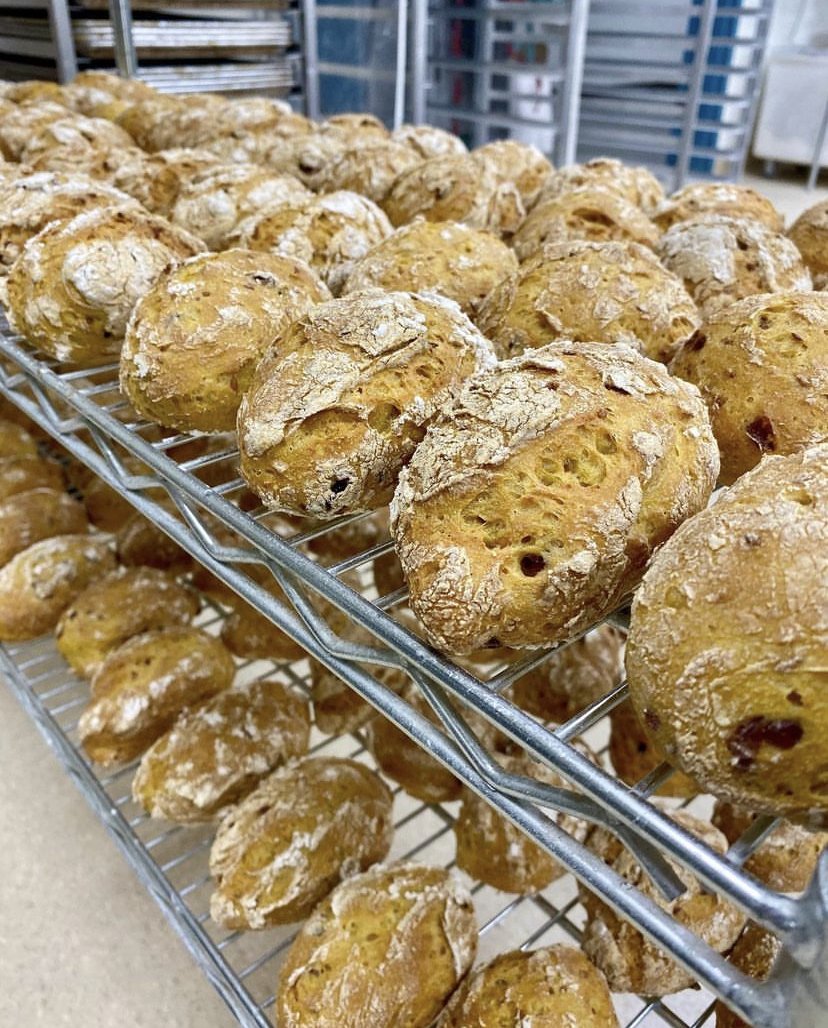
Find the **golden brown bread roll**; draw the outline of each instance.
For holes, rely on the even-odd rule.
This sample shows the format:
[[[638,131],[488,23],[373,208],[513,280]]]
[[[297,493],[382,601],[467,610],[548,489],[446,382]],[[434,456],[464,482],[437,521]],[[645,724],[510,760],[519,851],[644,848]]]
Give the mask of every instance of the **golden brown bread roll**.
[[[661,203],[653,214],[653,220],[663,232],[676,223],[687,221],[709,214],[717,214],[740,218],[746,218],[763,223],[772,231],[781,232],[784,226],[784,219],[768,198],[750,187],[733,183],[706,182],[689,184],[678,190]]]
[[[485,144],[472,151],[473,155],[485,161],[501,183],[512,183],[518,191],[527,210],[534,204],[545,182],[553,171],[552,165],[536,146],[511,139],[500,139]]]
[[[669,955],[643,936],[633,924],[620,916],[595,895],[583,890],[582,901],[587,913],[587,921],[582,941],[582,949],[604,975],[612,992],[634,992],[653,997],[662,997],[689,987],[693,984],[692,976],[676,964]],[[671,860],[669,865],[685,887],[685,892],[668,902],[631,855],[606,829],[596,828],[590,834],[587,845],[629,883],[719,953],[725,953],[737,939],[745,923],[745,916],[729,902],[703,889],[693,875]],[[681,827],[695,835],[716,852],[723,854],[727,849],[727,841],[721,832],[708,823],[681,810],[670,815]]]
[[[366,112],[347,112],[329,116],[319,124],[319,130],[323,132],[334,130],[357,140],[362,139],[367,141],[376,138],[385,139],[389,138],[390,133],[381,120],[376,116]]]
[[[25,427],[12,420],[1,418],[0,423],[0,459],[11,457],[37,457],[37,443]]]
[[[299,659],[305,655],[304,649],[269,619],[237,596],[222,626],[221,639],[232,653],[246,660],[270,660],[283,661]],[[289,606],[283,592],[268,570],[262,573],[247,571],[272,594],[277,601]]]
[[[164,571],[146,567],[117,569],[95,580],[78,595],[63,613],[55,629],[57,647],[74,671],[82,677],[91,678],[99,669],[109,653],[134,636],[156,629],[188,624],[199,610],[200,603],[196,594]]]
[[[33,133],[46,124],[67,117],[68,109],[64,104],[50,100],[28,101],[5,111],[0,119],[0,152],[5,159],[16,162],[20,160],[21,155]]]
[[[458,655],[494,645],[539,646],[562,641],[606,616],[637,583],[651,553],[685,518],[705,506],[718,473],[718,455],[705,408],[695,389],[668,375],[666,369],[623,345],[554,343],[501,363],[492,371],[474,378],[462,389],[449,412],[432,424],[402,475],[391,505],[391,529],[410,590],[410,603],[435,646]]]
[[[461,155],[468,152],[466,147],[462,140],[454,134],[438,127],[427,124],[406,124],[400,126],[392,132],[391,139],[404,144],[409,147],[423,159],[449,155]]]
[[[384,200],[394,181],[403,172],[419,164],[422,160],[410,146],[387,139],[369,143],[361,142],[345,150],[324,167],[321,173],[320,189],[324,192],[347,190],[363,195],[378,204]]]
[[[92,114],[95,108],[114,100],[134,101],[159,95],[151,86],[137,78],[129,78],[99,70],[86,70],[77,74],[70,83],[63,86],[64,93],[68,96],[73,108],[84,114]]]
[[[331,294],[307,266],[296,260],[272,254],[235,249],[221,253],[196,256],[164,274],[138,303],[129,324],[121,354],[120,387],[138,413],[162,425],[184,432],[227,432],[235,430],[237,410],[242,394],[249,388],[256,364],[269,347],[278,341],[294,320]]]
[[[194,710],[184,713],[167,733],[161,736],[143,755],[132,784],[132,796],[151,816],[183,823],[210,821],[224,814],[229,806],[243,799],[269,773],[289,760],[307,753],[310,728],[310,714],[307,702],[280,682],[256,680],[226,689]]]
[[[200,240],[170,225],[164,220],[129,207],[92,208],[70,219],[52,222],[27,242],[7,278],[8,312],[11,323],[31,344],[62,361],[83,366],[100,363],[119,352],[129,316],[136,302],[168,267],[205,249]]]
[[[128,153],[122,152],[119,160],[109,162],[107,181],[135,199],[152,213],[168,217],[182,189],[190,179],[218,165],[221,160],[206,150],[180,148],[161,151],[154,154],[147,154],[139,150],[134,150]]]
[[[664,753],[649,736],[629,702],[623,702],[612,710],[610,717],[609,757],[617,776],[628,785],[635,785],[667,759]],[[655,791],[658,796],[688,798],[699,794],[699,787],[681,771],[676,771]]]
[[[5,98],[16,103],[51,101],[67,107],[67,96],[63,86],[54,82],[34,79],[10,83],[4,94]]]
[[[510,276],[503,278],[484,301],[477,321],[480,327],[506,357],[557,339],[591,342],[626,342],[653,359],[667,364],[700,323],[697,308],[680,280],[661,265],[651,250],[636,243],[616,241],[596,242],[580,240],[547,244]]]
[[[580,951],[572,946],[558,944],[534,951],[517,950],[500,954],[468,975],[452,997],[436,1024],[435,1028],[546,1028],[616,1028],[618,1024],[607,983],[602,975]]]
[[[652,247],[658,240],[658,231],[646,215],[638,208],[613,191],[596,186],[563,193],[537,203],[529,213],[511,241],[519,261],[523,261],[537,254],[545,244],[575,240],[602,241],[629,241]]]
[[[671,368],[674,374],[697,385],[708,405],[721,456],[720,482],[729,484],[758,463],[764,453],[788,454],[828,438],[828,294],[816,292],[788,292],[754,295],[717,310],[676,356]]]
[[[10,497],[36,488],[63,489],[64,484],[60,466],[53,461],[35,456],[13,456],[11,457],[0,457],[0,501],[4,501]]]
[[[774,935],[750,921],[729,954],[730,963],[739,970],[759,981],[764,981],[769,977],[776,961],[782,950],[782,944]],[[721,1000],[717,1000],[715,1007],[716,1028],[752,1028],[749,1024],[724,1004]]]
[[[119,561],[124,565],[130,567],[145,566],[177,573],[189,570],[192,565],[192,557],[156,524],[134,509],[132,513],[123,523],[116,533],[115,541]],[[156,500],[170,513],[177,513],[177,509],[170,499]]]
[[[616,159],[603,157],[593,159],[583,164],[573,164],[555,170],[546,180],[537,202],[541,203],[548,199],[583,188],[598,188],[610,190],[651,216],[664,199],[663,189],[659,181],[646,167],[627,165]]]
[[[788,230],[788,236],[795,244],[812,275],[815,289],[825,289],[828,285],[828,201],[823,201],[805,210],[794,222]]]
[[[291,947],[281,968],[275,1010],[284,1028],[427,1028],[475,960],[477,934],[471,896],[450,873],[443,869],[408,863],[385,867],[380,865],[344,881],[310,916]]]
[[[401,468],[412,454],[430,420],[464,379],[495,362],[490,345],[453,302],[433,294],[386,293],[366,291],[321,304],[299,318],[257,366],[252,385],[239,407],[238,428],[242,477],[268,507],[325,520],[388,503]]]
[[[218,118],[227,109],[228,100],[209,94],[174,96],[157,93],[149,96],[135,97],[128,101],[128,106],[119,105],[112,110],[116,123],[128,132],[142,149],[153,152],[177,146],[188,147],[197,146],[214,135]]]
[[[41,487],[18,493],[0,502],[0,568],[19,553],[38,541],[59,535],[69,535],[86,533],[88,526],[83,506],[67,493],[51,488]]]
[[[41,170],[72,170],[70,161],[65,168],[40,166],[37,162],[56,151],[61,151],[68,156],[72,155],[79,164],[85,161],[88,153],[96,149],[113,150],[131,150],[135,147],[131,136],[118,126],[105,119],[87,117],[67,112],[67,116],[38,127],[31,133],[21,156],[21,161]]]
[[[210,855],[210,871],[218,881],[210,903],[211,918],[225,927],[257,929],[294,922],[308,916],[342,879],[367,868],[387,855],[393,836],[391,792],[374,771],[355,761],[329,757],[293,760],[260,783],[256,790],[229,812],[219,826]]]
[[[391,225],[382,210],[370,200],[353,192],[340,190],[321,196],[263,208],[239,225],[238,235],[242,245],[253,250],[268,251],[305,262],[323,279],[334,295],[338,295],[356,262],[391,233]]]
[[[747,296],[792,290],[811,290],[811,277],[795,246],[788,238],[757,221],[720,215],[707,215],[691,221],[677,223],[664,234],[656,249],[662,263],[682,280],[704,316],[708,317],[727,304]]]
[[[0,569],[0,641],[9,642],[35,638],[53,629],[63,611],[90,582],[114,568],[114,556],[105,541],[83,534],[66,534],[43,539],[22,550]]]
[[[823,695],[825,662],[828,651],[825,616],[828,609],[828,443],[789,457],[767,457],[721,496],[716,504],[687,522],[653,559],[633,603],[626,662],[631,699],[648,732],[674,764],[709,791],[737,805],[822,829],[828,828],[828,794]]]
[[[108,765],[134,759],[171,728],[181,713],[204,702],[231,685],[235,669],[232,657],[219,640],[194,627],[170,627],[134,636],[109,654],[91,681],[92,700],[81,716],[78,727],[81,742],[90,758],[97,763]]]
[[[317,125],[312,131],[274,140],[271,146],[259,154],[258,161],[273,171],[293,176],[310,190],[317,191],[322,189],[329,168],[349,149],[357,142],[351,134],[329,126],[326,130]],[[380,141],[375,137],[374,142]]]
[[[517,261],[512,251],[494,235],[451,222],[431,222],[419,218],[410,224],[400,227],[384,240],[373,247],[355,263],[342,291],[346,294],[373,287],[389,291],[400,290],[412,292],[435,291],[455,301],[469,317],[473,318],[488,294],[500,282],[518,270]]]

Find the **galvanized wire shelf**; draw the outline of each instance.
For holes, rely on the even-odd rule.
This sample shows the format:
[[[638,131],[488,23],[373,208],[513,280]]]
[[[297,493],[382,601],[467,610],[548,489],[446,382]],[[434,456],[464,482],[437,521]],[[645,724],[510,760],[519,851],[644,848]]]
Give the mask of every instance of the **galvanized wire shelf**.
[[[521,828],[584,883],[675,958],[709,992],[690,1020],[674,1011],[672,996],[661,1003],[638,1005],[627,1024],[701,1025],[707,1019],[710,993],[721,996],[746,1019],[761,1028],[803,1028],[825,1024],[828,857],[824,855],[810,888],[801,897],[775,893],[740,868],[774,826],[773,819],[761,819],[723,858],[682,829],[647,798],[672,772],[665,764],[632,789],[590,762],[568,743],[574,736],[599,731],[607,714],[627,697],[625,683],[554,731],[544,727],[499,694],[550,653],[532,654],[509,666],[494,667],[484,681],[442,657],[386,613],[406,600],[404,589],[380,598],[356,591],[339,576],[363,568],[392,547],[389,540],[325,569],[302,551],[310,538],[346,527],[357,515],[282,540],[263,525],[264,510],[246,513],[233,503],[245,486],[237,476],[234,443],[179,463],[172,456],[187,437],[152,438],[153,425],[122,420],[131,416],[117,389],[117,365],[68,372],[32,353],[6,330],[0,337],[0,391],[46,428],[56,439],[213,572]],[[760,984],[738,972],[722,957],[622,879],[547,817],[543,808],[569,811],[610,828],[632,849],[665,893],[676,892],[676,879],[664,855],[691,870],[707,888],[726,896],[785,942],[786,956],[770,981]],[[116,819],[110,826],[242,1023],[263,1024],[260,1000],[249,1001],[241,984],[255,973],[222,963],[224,951],[188,908],[201,887],[185,881],[187,902],[182,901],[176,876],[165,876],[142,849],[141,835]],[[458,703],[492,722],[527,751],[563,775],[574,788],[556,790],[527,778],[507,774],[478,742],[457,707]],[[440,717],[441,730],[370,674],[365,665],[397,666],[407,672]],[[377,645],[356,644],[336,635],[309,599],[313,592],[323,596],[373,635]],[[6,650],[2,663],[18,684],[42,727],[58,732],[54,708],[41,704],[22,672],[13,669],[29,658],[26,646]],[[119,779],[99,781],[73,747],[70,734],[59,748],[102,813],[109,808],[101,793]],[[513,910],[547,910],[548,927],[566,928],[576,904],[543,908],[544,899],[505,901],[497,924],[511,920]],[[292,610],[244,572],[250,562],[268,567],[288,597]],[[173,498],[177,514],[157,501],[159,485]],[[126,456],[139,459],[147,469],[138,472],[123,463]],[[191,859],[177,853],[168,873]],[[195,477],[212,468],[210,488]],[[533,929],[511,946],[539,938]],[[224,538],[229,528],[239,540],[230,546]],[[221,542],[215,533],[218,523],[224,526]],[[290,671],[299,686],[302,673]],[[279,955],[263,958],[262,967]]]

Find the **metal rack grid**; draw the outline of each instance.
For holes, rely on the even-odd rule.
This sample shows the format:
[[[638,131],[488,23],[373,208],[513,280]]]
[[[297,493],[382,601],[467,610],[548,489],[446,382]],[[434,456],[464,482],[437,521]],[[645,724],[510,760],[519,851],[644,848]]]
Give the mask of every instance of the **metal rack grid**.
[[[826,991],[826,854],[806,894],[796,897],[775,893],[739,869],[740,865],[775,825],[772,819],[761,819],[725,858],[715,854],[645,799],[671,772],[665,764],[631,790],[588,762],[566,741],[595,725],[626,696],[624,684],[552,732],[499,696],[498,692],[549,655],[540,653],[495,673],[485,683],[441,657],[383,612],[404,598],[404,591],[372,601],[345,585],[337,576],[390,549],[390,541],[324,570],[296,547],[322,531],[334,531],[354,517],[281,541],[258,522],[259,513],[245,514],[229,501],[244,485],[231,470],[223,484],[208,489],[193,473],[223,461],[233,467],[233,448],[178,464],[168,456],[187,436],[150,443],[141,436],[151,425],[122,423],[115,415],[125,406],[117,393],[116,364],[85,372],[64,372],[31,354],[7,333],[0,340],[7,363],[0,371],[0,391],[41,422],[70,450],[204,564],[430,752],[568,868],[573,874],[669,953],[697,979],[760,1028],[814,1024]],[[664,853],[689,869],[708,887],[727,896],[759,923],[776,932],[786,945],[786,958],[770,981],[760,984],[744,976],[550,821],[543,807],[571,812],[610,827],[635,853],[667,892],[676,883]],[[483,751],[454,705],[457,701],[487,718],[533,755],[563,774],[579,791],[549,789],[533,780],[507,774]],[[363,669],[365,663],[399,666],[408,672],[441,718],[441,731]],[[376,636],[384,646],[357,645],[335,636],[307,599],[307,587],[321,594]],[[268,566],[295,608],[294,614],[237,567],[251,561]],[[146,490],[161,484],[171,494],[181,513],[180,519],[148,497]],[[219,545],[211,529],[216,518],[244,540],[239,546]],[[131,474],[122,466],[121,449],[146,463],[147,474]],[[92,434],[97,450],[77,436],[83,426]]]

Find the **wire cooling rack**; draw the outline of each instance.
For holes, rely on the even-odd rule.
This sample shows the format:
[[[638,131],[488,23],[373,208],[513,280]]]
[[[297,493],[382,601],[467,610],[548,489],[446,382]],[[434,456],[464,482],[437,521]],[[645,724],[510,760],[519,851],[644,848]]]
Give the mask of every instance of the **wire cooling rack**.
[[[632,789],[588,761],[568,741],[598,725],[626,696],[625,683],[554,731],[538,723],[499,694],[519,676],[548,659],[549,653],[532,655],[481,680],[442,657],[385,613],[406,598],[404,589],[380,598],[361,595],[339,577],[347,571],[363,568],[392,547],[388,540],[325,569],[302,552],[314,536],[343,531],[354,516],[280,540],[262,522],[265,511],[244,512],[234,503],[244,492],[238,477],[234,443],[177,463],[172,457],[188,437],[174,436],[159,441],[151,424],[133,421],[117,389],[117,365],[69,372],[35,356],[7,331],[0,339],[0,391],[37,420],[69,450],[224,581],[496,807],[624,917],[632,921],[705,986],[758,1028],[815,1028],[826,1023],[826,910],[828,906],[828,857],[824,855],[810,888],[801,897],[775,893],[741,869],[741,864],[774,827],[773,819],[759,819],[725,857],[715,853],[681,828],[647,798],[672,772],[665,764]],[[727,897],[783,941],[787,956],[770,980],[759,984],[743,974],[558,827],[546,815],[543,809],[565,810],[608,827],[632,850],[667,896],[681,891],[666,855],[692,871],[705,886]],[[491,722],[570,782],[573,789],[555,789],[527,778],[507,774],[482,748],[457,708],[458,702]],[[412,678],[441,720],[440,730],[365,670],[366,665],[399,666]],[[325,597],[377,640],[377,645],[356,644],[337,635],[308,599],[313,591]],[[244,572],[251,562],[268,567],[284,591],[292,610]],[[148,491],[161,487],[176,503],[172,512]],[[140,471],[124,462],[127,457],[141,460]],[[198,477],[210,470],[210,487]]]

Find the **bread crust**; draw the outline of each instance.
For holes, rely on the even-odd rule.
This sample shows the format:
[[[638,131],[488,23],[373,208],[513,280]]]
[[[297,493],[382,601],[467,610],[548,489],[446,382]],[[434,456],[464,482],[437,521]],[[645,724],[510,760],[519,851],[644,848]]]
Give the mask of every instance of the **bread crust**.
[[[717,214],[740,218],[746,218],[763,223],[774,232],[783,232],[784,219],[768,198],[750,187],[733,183],[691,183],[678,190],[663,201],[653,215],[653,220],[663,232],[675,224],[710,214]]]
[[[54,536],[81,534],[87,531],[88,525],[83,506],[65,492],[45,487],[40,487],[19,493],[5,500],[0,500],[0,567],[8,563],[11,559],[34,543]]]
[[[811,272],[815,289],[828,289],[828,201],[823,201],[805,210],[794,222],[788,230],[788,236],[793,241]]]
[[[516,187],[527,210],[534,204],[544,184],[554,169],[551,163],[536,146],[511,139],[501,139],[482,145],[472,152],[479,159],[483,159],[501,183],[512,184]]]
[[[569,165],[553,171],[545,183],[537,200],[538,204],[550,198],[579,189],[597,187],[610,190],[651,216],[662,202],[664,198],[663,188],[658,180],[646,167],[627,165],[618,160],[610,158],[596,158],[585,163]]]
[[[449,155],[461,155],[468,152],[467,148],[461,139],[453,133],[432,125],[403,124],[392,132],[391,138],[408,146],[423,159]]]

